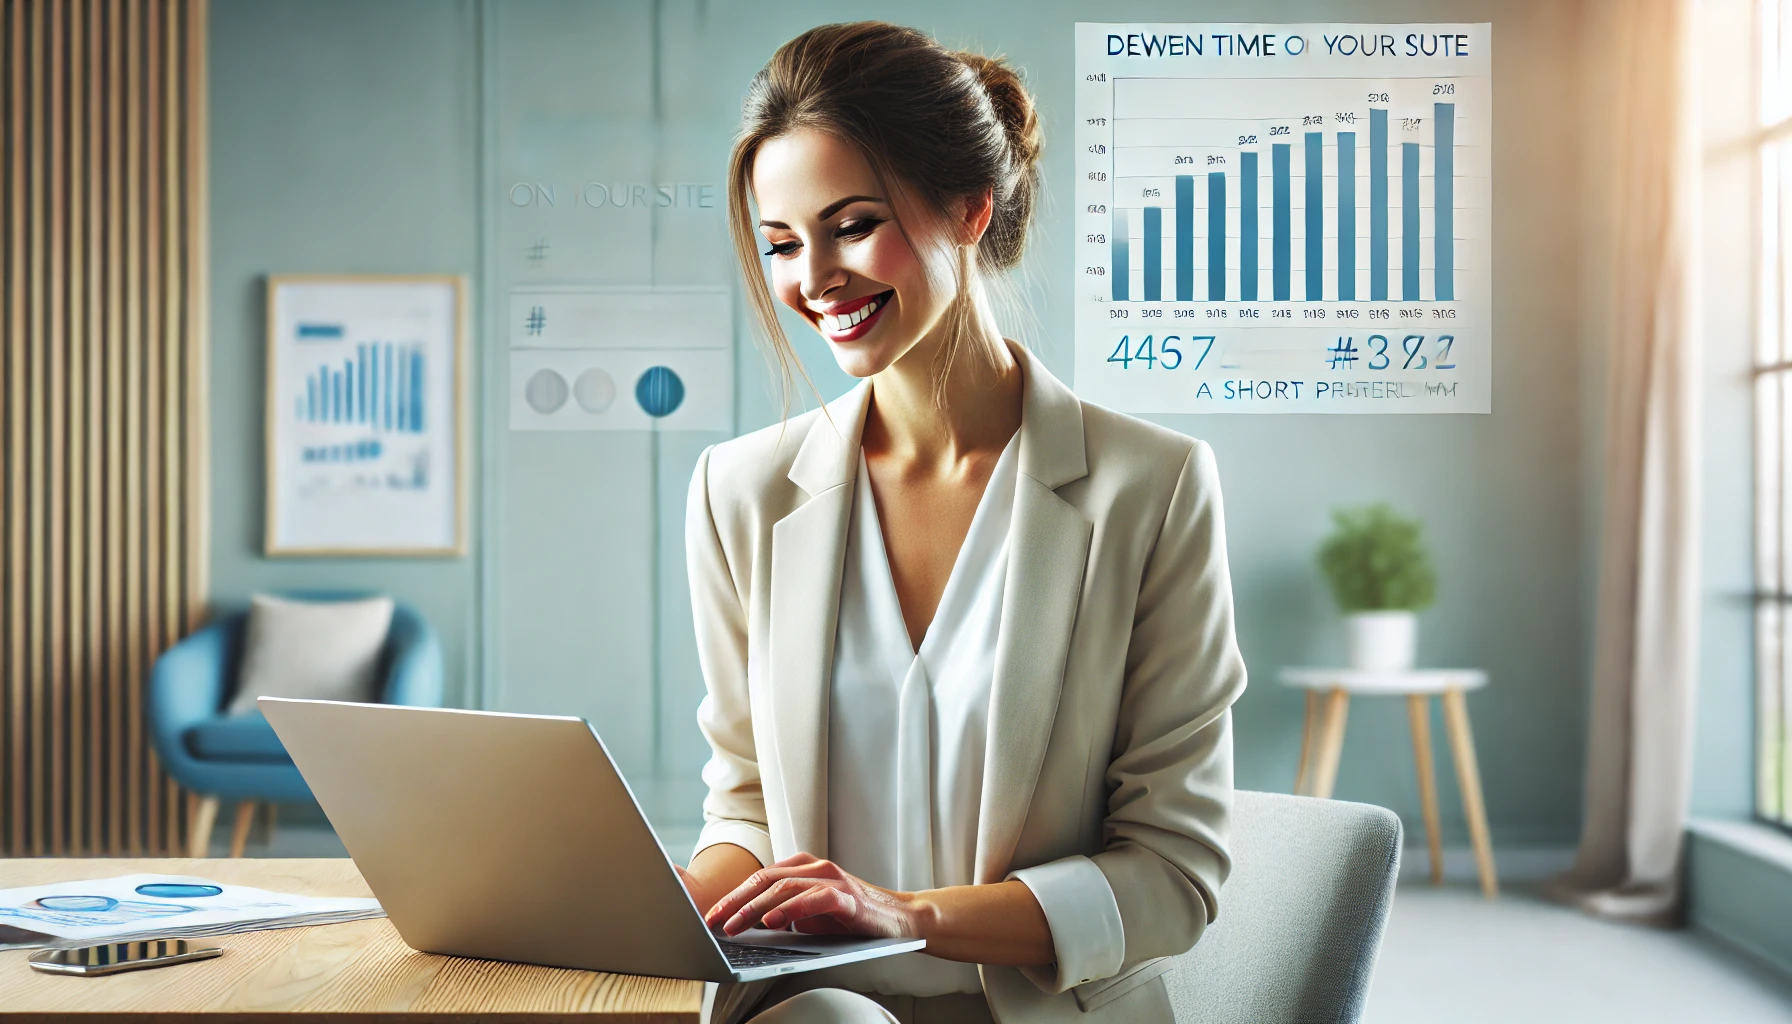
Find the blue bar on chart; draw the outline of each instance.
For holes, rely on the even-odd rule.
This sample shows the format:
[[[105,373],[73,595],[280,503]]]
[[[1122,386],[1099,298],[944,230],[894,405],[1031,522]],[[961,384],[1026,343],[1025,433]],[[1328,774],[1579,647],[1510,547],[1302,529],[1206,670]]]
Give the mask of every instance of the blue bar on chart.
[[[1112,279],[1112,301],[1128,301],[1129,283],[1128,225],[1125,212],[1117,207],[1113,212],[1113,224],[1111,236],[1111,258],[1110,275]]]
[[[1258,153],[1245,152],[1240,155],[1241,161],[1240,184],[1240,281],[1239,298],[1248,301],[1257,301],[1259,280],[1258,257],[1259,236],[1258,215],[1259,210],[1258,191]]]
[[[1144,208],[1143,227],[1143,297],[1144,301],[1160,301],[1162,274],[1161,268],[1162,230],[1161,207],[1148,206]]]
[[[1388,172],[1387,166],[1388,128],[1388,113],[1386,109],[1370,108],[1370,299],[1374,301],[1386,300],[1388,296]]]
[[[1225,297],[1226,259],[1226,176],[1224,172],[1208,172],[1208,301],[1222,301]]]
[[[1272,144],[1272,295],[1276,301],[1288,300],[1291,296],[1291,144]]]
[[[1175,180],[1176,242],[1176,300],[1181,301],[1193,301],[1193,224],[1194,216],[1193,175],[1178,175]]]
[[[1454,300],[1453,275],[1453,169],[1454,103],[1435,103],[1434,108],[1434,184],[1435,298],[1440,301]]]
[[[357,343],[352,354],[338,362],[333,360],[306,374],[302,393],[294,396],[295,415],[301,420],[316,423],[348,423],[368,425],[375,429],[421,432],[424,422],[424,354],[418,347],[399,347],[387,342]]]
[[[1402,143],[1402,299],[1408,301],[1420,300],[1420,270],[1419,265],[1420,237],[1419,181],[1420,155],[1418,143]]]
[[[409,420],[410,388],[409,374],[406,370],[407,353],[399,349],[395,354],[398,366],[398,382],[395,415],[395,429],[402,432],[406,429]]]
[[[1324,239],[1323,204],[1323,134],[1318,132],[1305,133],[1305,266],[1306,300],[1319,301],[1323,299],[1323,243]]]
[[[423,373],[424,365],[422,353],[414,348],[410,354],[412,382],[412,414],[409,430],[421,433],[424,427],[424,380]]]
[[[1355,262],[1356,249],[1355,226],[1355,132],[1339,132],[1337,138],[1337,206],[1338,300],[1345,301],[1355,300]]]

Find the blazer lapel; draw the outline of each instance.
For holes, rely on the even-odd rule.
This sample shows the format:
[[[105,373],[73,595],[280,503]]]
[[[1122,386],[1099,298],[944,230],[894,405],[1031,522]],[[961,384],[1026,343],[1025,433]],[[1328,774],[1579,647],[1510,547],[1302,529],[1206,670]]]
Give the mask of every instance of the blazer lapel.
[[[988,743],[975,868],[978,883],[996,882],[1006,875],[1024,823],[1055,721],[1071,637],[1080,600],[1093,527],[1089,520],[1055,493],[1056,489],[1087,475],[1080,401],[1031,355],[1015,347],[1025,375],[1020,467],[991,697]]]
[[[827,833],[828,695],[847,533],[850,520],[857,456],[870,387],[864,383],[831,404],[812,424],[787,476],[807,494],[807,500],[773,526],[769,625],[770,681],[777,763],[790,820],[786,849],[826,857]]]

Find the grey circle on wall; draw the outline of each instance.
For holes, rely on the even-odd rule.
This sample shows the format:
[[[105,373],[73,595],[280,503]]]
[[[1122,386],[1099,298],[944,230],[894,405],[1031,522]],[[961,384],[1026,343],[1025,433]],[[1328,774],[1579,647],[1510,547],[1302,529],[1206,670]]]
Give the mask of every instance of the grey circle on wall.
[[[543,369],[538,371],[530,378],[525,387],[525,399],[533,410],[544,415],[554,413],[564,405],[568,398],[570,389],[564,378],[552,369]]]
[[[616,388],[614,380],[605,370],[592,368],[581,373],[575,382],[573,390],[575,399],[584,410],[593,414],[602,414],[615,402]]]

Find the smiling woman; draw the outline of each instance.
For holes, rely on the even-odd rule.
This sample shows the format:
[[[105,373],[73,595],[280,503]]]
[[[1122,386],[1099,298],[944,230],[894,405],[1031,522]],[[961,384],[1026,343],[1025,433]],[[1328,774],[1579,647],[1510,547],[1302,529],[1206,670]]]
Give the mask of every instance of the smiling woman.
[[[957,295],[972,283],[973,271],[1000,272],[1013,268],[1021,258],[1037,192],[1042,138],[1033,103],[1015,69],[997,58],[946,50],[918,32],[876,22],[815,29],[786,45],[755,79],[745,104],[742,130],[731,159],[728,183],[730,227],[756,313],[783,371],[787,396],[800,365],[781,330],[771,293],[763,286],[750,206],[755,197],[765,214],[768,182],[818,183],[801,164],[846,158],[863,189],[825,197],[813,193],[787,198],[821,203],[802,212],[818,225],[831,223],[835,238],[845,241],[867,237],[887,222],[925,269],[932,289]],[[935,360],[942,373],[973,326],[976,303],[950,303],[946,345]],[[771,256],[788,259],[802,249],[790,224],[765,215]],[[808,88],[804,76],[823,64],[856,68],[857,76],[827,89]],[[812,317],[828,311],[806,311],[781,292],[778,298]],[[983,359],[999,363],[1000,353],[985,353]],[[944,222],[957,213],[959,231]],[[791,281],[789,272],[774,277],[779,284]]]
[[[1081,402],[1022,347],[1002,337],[987,286],[1020,261],[1038,185],[1039,121],[1017,71],[999,59],[948,50],[921,33],[884,23],[818,27],[782,47],[750,86],[729,176],[730,222],[747,287],[789,389],[801,368],[778,323],[778,303],[801,315],[860,386],[826,407],[705,451],[692,478],[685,539],[698,644],[707,689],[698,720],[711,746],[704,831],[684,881],[711,925],[734,937],[751,927],[926,940],[927,949],[735,988],[719,998],[717,1021],[790,1024],[927,1020],[1167,1024],[1172,1019],[1161,973],[1217,913],[1232,793],[1229,709],[1246,682],[1235,638],[1216,468],[1206,444]]]

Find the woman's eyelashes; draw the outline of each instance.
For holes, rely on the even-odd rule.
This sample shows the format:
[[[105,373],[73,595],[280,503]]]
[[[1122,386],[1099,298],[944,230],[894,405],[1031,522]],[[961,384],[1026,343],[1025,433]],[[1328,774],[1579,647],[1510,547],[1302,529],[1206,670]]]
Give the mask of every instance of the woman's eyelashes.
[[[858,238],[870,233],[881,221],[875,218],[867,218],[856,219],[842,223],[836,231],[837,237],[848,238]]]
[[[859,218],[841,223],[835,230],[835,237],[845,239],[855,239],[865,237],[884,221],[877,218]],[[801,241],[791,240],[772,244],[762,255],[789,258],[801,248]]]

